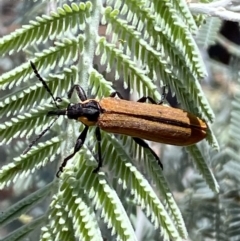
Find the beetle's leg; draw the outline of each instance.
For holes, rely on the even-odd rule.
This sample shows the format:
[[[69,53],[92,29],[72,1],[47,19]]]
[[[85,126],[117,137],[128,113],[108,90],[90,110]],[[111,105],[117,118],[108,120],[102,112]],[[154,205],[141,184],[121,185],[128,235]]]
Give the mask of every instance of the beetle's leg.
[[[112,97],[113,98],[117,96],[121,99],[125,99],[123,97],[119,92],[115,91],[116,92],[111,93],[109,97]]]
[[[62,100],[62,98],[60,97],[56,97],[55,100],[59,102],[63,101]]]
[[[152,97],[148,96],[146,97],[144,96],[140,98],[137,102],[141,102],[142,103],[147,101],[148,100],[153,104],[160,104],[156,102]]]
[[[88,130],[89,127],[87,126],[86,125],[84,129],[81,133],[77,139],[77,141],[75,145],[73,153],[69,155],[69,156],[64,159],[56,175],[58,178],[60,174],[62,171],[63,173],[63,169],[66,165],[69,159],[70,159],[80,150],[83,145],[86,138],[86,137]]]
[[[163,103],[166,98],[166,86],[163,86],[163,89],[161,99],[159,102],[156,102],[153,98],[149,96],[145,97],[145,96],[139,99],[137,102],[142,102],[142,103],[147,101],[148,99],[152,104],[156,104],[160,105],[163,104]]]
[[[100,128],[98,127],[96,127],[96,131],[95,133],[98,144],[98,166],[92,171],[95,173],[97,173],[102,166],[102,159],[101,144],[101,135]]]
[[[74,90],[76,90],[78,96],[81,101],[83,101],[87,100],[87,97],[85,92],[81,86],[77,84],[76,84],[72,86],[70,90],[69,90],[67,95],[69,99],[71,98]]]
[[[164,85],[162,88],[162,94],[161,99],[159,103],[161,103],[162,104],[164,100],[166,100],[167,93],[166,92],[166,86],[168,85]]]
[[[163,103],[166,98],[166,92],[165,90],[166,86],[163,86],[163,90],[161,98],[162,99],[158,102],[156,102],[152,97],[148,96],[144,97],[146,96],[141,97],[137,102],[141,102],[142,103],[147,101],[148,99],[152,104],[156,104],[160,105],[163,104]],[[113,98],[117,96],[121,99],[124,99],[120,93],[116,91],[112,93],[111,93],[109,97],[113,97]]]
[[[158,165],[163,169],[163,166],[160,159],[157,155],[149,146],[145,141],[139,138],[133,137],[133,140],[138,144],[143,147],[148,149],[153,155],[157,161]]]
[[[149,96],[145,97],[145,96],[140,98],[137,102],[141,102],[142,103],[147,101],[148,100],[153,104],[162,104],[164,99],[162,94],[162,100],[160,102],[156,102],[153,98]],[[120,93],[118,92],[115,92],[111,93],[109,97],[113,97],[113,98],[117,96],[121,99],[124,99]]]

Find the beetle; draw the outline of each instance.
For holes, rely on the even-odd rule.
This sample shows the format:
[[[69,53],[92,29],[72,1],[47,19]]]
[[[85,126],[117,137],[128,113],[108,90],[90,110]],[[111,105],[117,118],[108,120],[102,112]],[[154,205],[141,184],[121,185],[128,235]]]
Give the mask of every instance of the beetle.
[[[75,90],[81,102],[74,104],[70,104],[64,109],[60,109],[56,102],[57,99],[62,100],[58,97],[55,99],[46,83],[39,74],[34,64],[30,62],[35,74],[50,94],[54,101],[57,109],[48,112],[47,116],[54,116],[58,117],[64,114],[69,119],[73,119],[81,122],[85,125],[84,129],[80,134],[76,142],[73,153],[64,159],[57,173],[58,178],[69,160],[80,150],[84,143],[90,126],[96,126],[95,132],[98,143],[98,165],[94,172],[98,172],[102,165],[101,142],[101,134],[100,129],[107,132],[131,136],[136,143],[145,148],[149,149],[159,164],[163,168],[160,158],[157,155],[143,139],[156,142],[180,146],[186,146],[194,144],[204,139],[207,135],[207,131],[208,127],[206,122],[198,117],[184,110],[165,106],[156,102],[152,97],[142,97],[136,102],[123,99],[119,92],[114,92],[108,97],[102,98],[101,100],[93,99],[88,99],[83,88],[79,85],[73,85],[68,94],[69,100]],[[147,100],[152,103],[146,103]],[[38,138],[42,137],[41,133]],[[49,126],[44,132],[50,128]],[[117,96],[120,98],[115,98]]]

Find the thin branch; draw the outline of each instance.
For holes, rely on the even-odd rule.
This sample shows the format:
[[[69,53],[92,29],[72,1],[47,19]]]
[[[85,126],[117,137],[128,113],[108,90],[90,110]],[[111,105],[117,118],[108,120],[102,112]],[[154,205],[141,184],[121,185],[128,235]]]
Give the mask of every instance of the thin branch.
[[[232,4],[232,0],[218,0],[220,1],[215,1],[208,4],[203,4],[206,5],[207,5],[211,8],[213,8],[226,7]]]
[[[231,41],[230,41],[222,35],[219,35],[217,38],[217,42],[222,46],[231,54],[233,54],[239,57],[240,55],[240,50],[239,45],[236,44]]]
[[[220,0],[222,1],[218,1],[206,4],[198,3],[193,3],[189,4],[189,7],[192,13],[197,14],[206,14],[210,16],[217,17],[218,17],[221,19],[227,20],[230,21],[239,22],[240,20],[240,13],[237,13],[226,9],[225,7],[229,7],[232,3],[232,0]]]

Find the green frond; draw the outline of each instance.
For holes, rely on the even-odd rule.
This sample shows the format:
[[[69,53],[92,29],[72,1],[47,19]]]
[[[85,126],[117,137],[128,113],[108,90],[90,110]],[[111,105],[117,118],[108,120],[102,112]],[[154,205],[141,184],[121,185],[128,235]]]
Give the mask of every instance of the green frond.
[[[0,171],[0,189],[1,189],[5,186],[10,184],[11,182],[15,182],[19,177],[23,177],[29,175],[30,172],[34,172],[38,167],[46,165],[49,161],[53,161],[56,155],[59,154],[60,150],[60,143],[61,139],[56,137],[50,140],[43,143],[38,144],[36,147],[32,147],[32,149],[26,154],[15,158],[13,162],[2,167]],[[50,158],[49,153],[52,153]]]
[[[94,198],[94,202],[96,206],[101,205],[102,209],[101,216],[105,218],[104,219],[107,224],[107,226],[112,228],[112,234],[116,233],[117,239],[118,240],[138,240],[135,236],[134,230],[127,214],[123,207],[121,202],[116,194],[115,190],[112,189],[106,181],[105,178],[100,176],[98,180],[95,180],[95,182],[93,188],[96,193],[96,195]]]
[[[240,138],[240,132],[239,128],[240,118],[239,116],[240,112],[240,91],[237,91],[232,102],[232,106],[231,119],[229,129],[229,134],[230,136],[229,141],[234,145],[239,142]]]
[[[170,45],[174,48],[175,54],[178,53],[178,57],[184,58],[186,68],[188,68],[195,78],[198,79],[205,77],[206,73],[205,67],[202,60],[199,56],[199,51],[197,46],[192,36],[186,26],[181,20],[178,15],[176,10],[170,1],[166,0],[164,1],[160,1],[154,0],[153,2],[157,17],[156,20],[156,25],[159,29],[158,31],[162,32],[165,38],[170,41]]]
[[[209,120],[212,123],[215,117],[215,116],[212,109],[209,104],[208,100],[199,88],[200,87],[199,83],[196,82],[195,84],[189,83],[190,89],[186,89],[177,79],[175,82],[169,83],[169,84],[175,91],[177,98],[182,100],[181,103],[184,108],[185,109],[192,113],[194,113],[200,117],[205,120]],[[201,107],[202,112],[198,113],[198,106],[200,109]],[[195,103],[199,103],[197,108],[195,104]],[[192,95],[189,94],[189,91],[192,91]],[[197,87],[196,89],[195,85],[196,83]],[[195,101],[192,100],[194,99]]]
[[[58,240],[54,238],[56,237],[56,236],[54,232],[53,226],[48,225],[41,228],[41,236],[39,240],[42,241],[47,241]],[[63,236],[61,236],[62,239],[60,240],[76,241],[75,235],[74,237],[73,235],[74,233],[72,228],[71,226],[67,227],[69,228],[68,231],[65,224],[65,231]],[[58,206],[59,208],[59,203]]]
[[[157,196],[147,181],[136,169],[131,163],[132,158],[127,154],[127,150],[130,145],[126,146],[121,145],[117,139],[112,136],[104,134],[103,143],[103,148],[111,151],[107,152],[105,158],[104,162],[109,166],[110,170],[114,170],[115,174],[118,178],[121,185],[125,188],[130,188],[131,191],[139,205],[142,207],[147,216],[151,215],[151,221],[155,226],[156,228],[161,227],[161,233],[164,237],[164,240],[169,240],[169,236],[176,240],[180,239],[178,232],[175,228],[172,220]],[[174,201],[168,196],[168,200]],[[159,167],[155,167],[159,172]],[[161,183],[161,180],[157,182]],[[169,205],[172,207],[174,205]]]
[[[147,176],[151,177],[152,180],[155,185],[157,190],[159,191],[161,196],[164,201],[164,205],[168,213],[172,219],[178,230],[178,231],[182,238],[186,238],[187,236],[187,230],[180,211],[174,199],[174,198],[167,181],[163,174],[163,172],[159,166],[157,162],[150,152],[145,150],[144,148],[138,146],[137,143],[132,140],[128,137],[123,137],[121,138],[125,144],[125,146],[130,146],[129,150],[131,150],[133,154],[133,156],[137,157],[143,161],[146,168]],[[123,139],[130,139],[127,144],[127,142]],[[131,142],[133,143],[128,143]]]
[[[0,86],[2,90],[5,90],[8,85],[9,90],[10,89],[12,89],[15,85],[17,86],[21,84],[23,82],[29,79],[29,78],[31,74],[33,75],[31,67],[29,63],[25,63],[6,73],[0,76]]]
[[[213,45],[216,41],[216,39],[222,25],[222,20],[218,18],[212,18],[208,17],[205,21],[205,23],[201,25],[201,26],[198,32],[196,40],[197,40],[198,45],[206,49],[211,45]]]
[[[236,174],[240,172],[240,166],[238,162],[236,161],[239,161],[239,158],[235,160],[231,160],[227,163],[226,167],[224,167],[223,172],[226,176],[228,176],[226,175],[231,176],[231,180],[235,180],[233,181],[238,182],[240,181],[240,177]],[[225,156],[226,158],[226,155]]]
[[[131,90],[136,89],[139,94],[139,96],[151,96],[157,92],[157,88],[155,84],[145,75],[144,71],[137,67],[135,63],[136,62],[131,61],[128,56],[124,55],[122,51],[115,48],[113,44],[108,44],[105,40],[105,38],[102,38],[99,42],[99,47],[101,51],[103,51],[102,55],[104,60],[107,61],[111,69],[113,68],[113,65],[116,65],[116,70],[115,79],[117,75],[118,76],[119,76],[118,72],[122,72],[124,77],[124,81],[125,79],[126,83],[129,77],[132,81],[128,84]],[[160,96],[158,93],[159,98],[160,100]],[[116,63],[113,61],[114,59]],[[104,64],[103,61],[102,64]]]
[[[102,98],[102,96],[108,96],[115,91],[114,90],[112,87],[112,83],[108,81],[106,81],[102,75],[98,72],[96,70],[92,70],[89,77],[89,83],[92,87],[91,90],[91,94],[99,98]]]
[[[16,203],[2,213],[1,212],[0,221],[0,226],[3,226],[9,223],[19,217],[23,214],[25,213],[33,207],[47,196],[49,195],[52,190],[53,186],[55,185],[53,181],[52,183],[49,184],[28,196]]]
[[[16,117],[11,118],[11,120],[6,122],[5,123],[0,125],[1,144],[5,143],[9,143],[12,139],[18,137],[22,138],[26,136],[28,136],[28,137],[40,129],[41,128],[36,128],[36,126],[43,126],[43,128],[49,125],[49,119],[50,118],[46,117],[46,113],[51,110],[52,110],[53,106],[48,104],[44,104],[44,105],[31,110],[29,113],[26,113],[20,114]]]
[[[41,216],[28,224],[23,226],[24,227],[19,228],[7,236],[2,239],[4,241],[17,241],[26,240],[27,237],[28,239],[29,234],[35,230],[35,229],[39,228],[39,226],[43,224],[46,218],[44,217],[46,216]]]
[[[239,155],[240,154],[233,149],[228,147],[219,152],[210,153],[213,167],[215,171],[216,179],[218,180],[220,188],[220,193],[215,193],[206,187],[203,179],[198,174],[194,179],[192,183],[193,188],[188,194],[185,201],[187,201],[188,217],[185,223],[191,222],[195,229],[198,237],[204,239],[211,237],[212,239],[224,241],[233,240],[239,240],[239,219],[238,215],[239,205],[239,191],[238,184],[240,180],[239,175],[240,168]],[[200,229],[198,223],[201,223],[202,219],[206,223]],[[193,214],[195,221],[191,219]]]
[[[73,30],[73,34],[78,29],[84,30],[85,26],[85,22],[89,15],[92,6],[91,2],[84,3],[82,1],[79,5],[72,3],[71,7],[66,4],[63,5],[63,8],[58,7],[57,12],[51,12],[51,16],[44,15],[41,17],[36,17],[35,21],[31,20],[29,25],[25,25],[22,29],[19,29],[7,36],[1,38],[0,43],[0,53],[2,56],[7,53],[13,54],[13,53],[22,49],[26,49],[27,47],[36,43],[38,44],[45,41],[49,39],[53,39],[57,37],[62,37],[64,32],[69,33],[69,31]]]
[[[70,37],[62,39],[62,41],[54,42],[55,47],[51,47],[40,52],[35,54],[37,57],[35,61],[33,59],[33,61],[38,68],[40,72],[45,63],[46,65],[52,69],[55,67],[56,63],[56,58],[58,61],[58,65],[61,66],[71,61],[76,61],[80,53],[83,51],[84,47],[83,45],[84,41],[84,36],[80,34],[76,37]]]
[[[7,117],[11,115],[15,115],[22,112],[22,111],[26,112],[33,106],[37,103],[40,105],[49,101],[46,100],[51,98],[43,87],[41,83],[36,83],[36,84],[27,88],[18,90],[18,91],[12,93],[5,97],[0,100],[0,111],[1,115]],[[71,88],[72,84],[72,79],[77,79],[77,70],[76,66],[71,66],[71,68],[65,68],[61,74],[56,75],[50,74],[48,78],[45,81],[49,87],[53,92],[53,96],[66,96],[65,90]],[[47,99],[43,97],[47,95]]]
[[[116,234],[118,240],[136,240],[133,228],[125,211],[118,197],[113,189],[108,184],[103,173],[96,174],[92,173],[93,169],[94,168],[86,166],[86,159],[93,159],[91,154],[87,153],[82,148],[81,154],[75,158],[78,168],[72,171],[68,168],[62,175],[63,181],[61,188],[60,186],[61,194],[54,198],[57,200],[52,202],[50,212],[51,222],[54,222],[52,227],[55,231],[58,238],[66,237],[70,223],[73,228],[75,233],[82,240],[101,240],[101,236],[99,228],[96,222],[96,218],[92,207],[91,206],[89,197],[91,198],[96,208],[101,210],[101,216],[103,217],[109,228],[111,227],[112,231],[112,235]]]
[[[107,182],[105,175],[101,173],[95,178],[93,178],[94,173],[92,173],[93,170],[91,166],[90,168],[86,170],[82,177],[83,169],[87,169],[82,167],[82,170],[78,170],[77,177],[81,177],[81,179],[85,177],[86,182],[85,186],[85,190],[89,192],[90,195],[93,199],[94,204],[97,209],[101,209],[101,216],[104,220],[108,227],[112,229],[112,235],[116,234],[118,240],[136,240],[135,234],[133,228],[131,224],[128,216],[122,205],[122,204],[115,192],[112,188]],[[81,157],[82,161],[80,162],[83,163],[83,158]]]
[[[153,58],[150,58],[151,62],[147,62],[148,66],[155,67],[152,71],[151,76],[157,76],[160,71],[160,85],[162,81],[175,89],[176,93],[182,93],[177,95],[178,98],[181,102],[184,109],[201,116],[213,122],[214,115],[206,99],[202,98],[204,95],[198,81],[206,75],[206,72],[200,56],[199,51],[194,40],[191,35],[184,26],[176,24],[176,26],[172,23],[172,19],[168,19],[168,28],[173,28],[167,36],[168,30],[163,31],[159,24],[155,28],[155,17],[149,12],[143,8],[137,9],[136,5],[129,5],[129,9],[140,19],[143,21],[148,21],[144,33],[149,35],[142,37],[158,50],[161,49],[155,58],[157,58],[157,64],[152,64]],[[138,42],[142,43],[139,38],[140,33],[132,30],[131,26],[126,27],[125,22],[116,17],[118,13],[110,8],[106,8],[104,21],[108,22],[108,28],[107,32],[114,32],[119,39],[128,39],[127,44],[127,49],[134,53],[134,50],[138,50]],[[123,72],[125,82],[128,75],[134,80],[130,81],[136,83],[134,74]],[[110,64],[113,62],[111,54],[108,54]],[[151,36],[155,38],[149,40],[147,36]],[[144,76],[148,75],[148,71],[144,71]],[[143,59],[137,56],[136,61]],[[139,79],[143,79],[138,76],[137,83],[139,83]],[[187,93],[182,96],[183,90]],[[147,48],[145,52],[149,52],[149,48]],[[148,57],[143,60],[147,61]],[[118,48],[117,52],[121,52]],[[180,48],[182,52],[178,52]],[[116,64],[118,69],[119,64]],[[193,66],[193,59],[195,62]],[[148,94],[143,92],[146,96]],[[191,66],[186,65],[189,63]],[[164,24],[164,30],[166,27]],[[102,40],[101,43],[105,43]]]
[[[186,150],[190,153],[193,158],[193,160],[195,163],[200,173],[203,177],[211,189],[213,191],[217,193],[219,192],[219,186],[210,168],[208,167],[206,162],[200,151],[196,145],[194,145],[186,147]]]
[[[44,50],[40,53],[36,53],[37,58],[32,60],[40,73],[43,68],[46,72],[49,68],[53,69],[56,64],[56,59],[58,59],[61,67],[66,61],[68,62],[76,59],[83,48],[83,36],[79,35],[76,39],[65,39],[61,42],[55,42],[56,47],[52,47],[49,49]],[[8,85],[10,89],[14,85],[18,86],[23,82],[29,81],[30,76],[34,76],[33,71],[29,63],[25,63],[14,69],[4,74],[0,78],[0,83],[1,89],[5,89]]]
[[[38,83],[34,86],[32,86],[26,89],[20,89],[19,91],[12,93],[9,95],[1,99],[0,104],[0,111],[1,115],[8,117],[11,115],[15,115],[22,110],[26,110],[36,102],[34,101],[41,99],[43,95],[44,96],[46,91],[42,88],[42,84]]]
[[[211,126],[209,125],[208,124],[207,135],[206,140],[212,148],[213,149],[217,151],[221,150],[220,149],[219,144],[215,136]]]
[[[198,28],[195,21],[193,16],[189,9],[189,7],[187,1],[183,0],[172,0],[171,3],[176,11],[176,13],[181,19],[184,23],[189,29],[189,30],[192,34],[196,34],[198,30]]]
[[[126,21],[119,19],[108,17],[113,15],[109,13],[109,9],[106,10],[105,19],[107,20],[112,24],[113,24],[115,29],[121,29],[121,32],[116,36],[128,40],[128,45],[126,51],[126,55],[131,56],[131,52],[134,54],[134,60],[138,61],[138,66],[140,66],[147,69],[150,64],[154,65],[151,70],[153,73],[153,81],[156,81],[160,74],[160,78],[166,82],[171,82],[167,79],[171,78],[171,71],[167,62],[163,57],[160,52],[156,51],[154,47],[153,47],[145,40],[141,38],[141,33],[133,29],[133,27],[128,25]],[[101,62],[104,63],[108,60],[113,61],[111,58],[106,58],[110,55],[106,55],[102,45],[106,43],[106,39],[102,37],[99,42],[100,42],[100,46],[98,46],[103,53],[101,57],[105,60]],[[145,73],[147,74],[148,72],[146,69]],[[115,39],[117,40],[112,42],[115,42],[119,39]],[[116,47],[113,44],[112,47]],[[110,26],[112,25],[107,25]]]
[[[83,184],[76,180],[74,176],[68,176],[67,178],[63,178],[64,182],[63,181],[61,188],[62,192],[55,196],[50,206],[49,215],[49,219],[50,223],[42,229],[43,231],[41,240],[50,240],[48,236],[55,240],[73,240],[76,236],[83,240],[101,240],[101,233],[97,223],[97,219],[96,218],[88,196],[84,189],[82,188]],[[85,167],[83,164],[83,170]]]

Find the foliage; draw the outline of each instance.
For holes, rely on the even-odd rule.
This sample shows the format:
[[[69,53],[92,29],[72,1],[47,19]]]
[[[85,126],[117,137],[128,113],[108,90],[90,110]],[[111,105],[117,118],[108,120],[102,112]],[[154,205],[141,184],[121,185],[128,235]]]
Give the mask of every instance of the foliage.
[[[214,120],[214,115],[202,90],[199,81],[207,74],[193,35],[198,28],[185,0],[177,1],[138,1],[134,0],[118,1],[107,1],[105,5],[97,1],[80,2],[75,1],[70,4],[63,4],[49,14],[38,16],[27,24],[0,39],[0,52],[1,56],[27,51],[28,60],[22,64],[0,76],[1,91],[4,95],[0,101],[0,112],[6,117],[0,125],[1,143],[8,144],[16,140],[20,141],[38,134],[48,126],[49,120],[45,113],[55,108],[46,90],[37,81],[29,62],[31,60],[43,76],[55,96],[65,97],[71,85],[78,83],[89,93],[98,97],[107,96],[115,90],[106,76],[111,71],[114,77],[110,77],[112,82],[122,78],[125,87],[135,92],[138,97],[150,96],[157,100],[162,99],[158,90],[159,86],[167,85],[175,94],[184,109],[202,118],[210,123]],[[40,240],[103,240],[105,236],[120,240],[139,240],[133,229],[138,216],[135,209],[138,204],[157,230],[157,235],[161,234],[162,240],[181,240],[187,237],[187,231],[180,211],[175,201],[162,171],[149,152],[137,146],[131,138],[114,136],[103,132],[101,146],[104,153],[104,166],[98,174],[92,173],[96,165],[94,133],[90,132],[80,153],[65,167],[60,179],[53,180],[48,189],[42,188],[8,209],[0,223],[5,225],[18,215],[23,214],[49,194],[49,190],[54,194],[48,211],[34,222],[28,223],[3,240],[19,240],[29,234],[30,230],[42,226]],[[83,129],[81,124],[67,124],[60,117],[53,129],[57,133],[57,137],[51,137],[31,149],[29,153],[19,156],[0,170],[0,184],[2,188],[34,173],[41,167],[47,168],[52,160],[60,161],[70,153],[78,134]],[[195,161],[198,170],[214,192],[218,192],[218,185],[198,146],[194,146],[188,149]],[[213,135],[209,132],[205,147],[210,149],[209,144],[216,147]],[[143,164],[133,163],[133,159],[142,160],[144,164],[144,176],[140,171]],[[95,59],[98,55],[101,63],[95,69]],[[97,30],[106,28],[102,37]],[[104,227],[112,229],[103,234]],[[99,70],[105,65],[106,73]],[[23,151],[24,147],[20,145],[18,152]],[[129,215],[128,210],[131,206],[133,209]],[[127,198],[120,194],[127,193]],[[68,101],[61,104],[66,105]]]
[[[239,79],[235,83],[234,96],[231,101],[230,97],[225,98],[226,92],[219,97],[223,99],[219,102],[219,115],[214,126],[215,134],[216,132],[220,143],[220,152],[210,151],[208,159],[212,168],[212,171],[219,185],[219,193],[212,192],[205,184],[200,175],[193,173],[187,186],[184,190],[184,196],[179,203],[187,228],[188,226],[189,235],[192,239],[197,241],[204,240],[231,241],[238,240],[240,236],[239,231],[239,167],[240,169],[239,160],[239,120]],[[175,167],[173,172],[182,174],[188,170],[190,165],[184,166],[182,163],[184,163],[185,156],[181,156],[181,161],[181,166]],[[239,58],[234,58],[234,62],[228,71],[229,75],[234,74],[238,69]],[[206,151],[205,147],[201,143],[201,153],[207,152]],[[173,182],[176,182],[176,178],[171,175]],[[179,185],[176,189],[181,190],[183,187]],[[235,70],[231,69],[232,66],[238,66]]]

